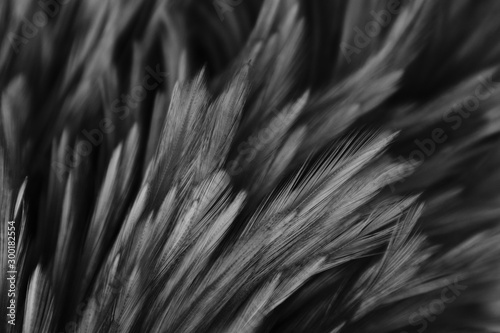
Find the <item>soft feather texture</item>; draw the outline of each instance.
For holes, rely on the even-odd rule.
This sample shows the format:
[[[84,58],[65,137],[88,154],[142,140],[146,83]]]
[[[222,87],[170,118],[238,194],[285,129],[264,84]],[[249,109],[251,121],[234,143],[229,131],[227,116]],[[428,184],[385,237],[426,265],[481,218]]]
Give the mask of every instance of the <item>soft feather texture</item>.
[[[500,3],[492,0],[405,1],[393,8],[394,1],[218,0],[158,0],[148,1],[114,0],[54,1],[4,0],[0,2],[0,171],[1,263],[0,300],[3,314],[9,303],[7,221],[16,221],[16,307],[15,326],[2,321],[2,332],[420,332],[500,332],[500,62]],[[378,22],[379,32],[367,30],[367,22]]]

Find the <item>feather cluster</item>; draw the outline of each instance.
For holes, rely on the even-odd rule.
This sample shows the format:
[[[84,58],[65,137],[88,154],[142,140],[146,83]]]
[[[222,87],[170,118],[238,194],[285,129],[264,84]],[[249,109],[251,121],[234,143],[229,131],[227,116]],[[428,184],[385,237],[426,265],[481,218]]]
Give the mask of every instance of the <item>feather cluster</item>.
[[[0,5],[0,282],[1,332],[311,332],[324,333],[500,332],[500,1],[293,0],[39,0],[1,0]]]

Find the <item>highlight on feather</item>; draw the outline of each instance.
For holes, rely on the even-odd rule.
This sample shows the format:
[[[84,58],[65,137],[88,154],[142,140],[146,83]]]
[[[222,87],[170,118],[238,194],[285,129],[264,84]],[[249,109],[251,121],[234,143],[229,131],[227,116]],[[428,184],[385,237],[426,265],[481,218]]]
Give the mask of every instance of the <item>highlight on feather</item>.
[[[0,266],[0,302],[3,319],[0,332],[130,332],[323,332],[327,333],[500,332],[500,174],[499,1],[290,0],[153,0],[145,2],[122,0],[42,1],[0,0]]]

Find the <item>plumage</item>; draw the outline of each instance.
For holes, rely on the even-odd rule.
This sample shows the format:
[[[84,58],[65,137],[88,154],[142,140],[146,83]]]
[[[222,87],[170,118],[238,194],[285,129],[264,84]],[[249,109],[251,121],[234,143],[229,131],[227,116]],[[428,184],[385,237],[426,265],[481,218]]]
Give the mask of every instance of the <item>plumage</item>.
[[[499,3],[495,1],[293,0],[139,0],[2,0],[0,4],[0,241],[2,332],[323,332],[327,333],[500,332],[500,92]]]

